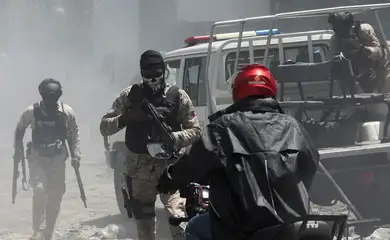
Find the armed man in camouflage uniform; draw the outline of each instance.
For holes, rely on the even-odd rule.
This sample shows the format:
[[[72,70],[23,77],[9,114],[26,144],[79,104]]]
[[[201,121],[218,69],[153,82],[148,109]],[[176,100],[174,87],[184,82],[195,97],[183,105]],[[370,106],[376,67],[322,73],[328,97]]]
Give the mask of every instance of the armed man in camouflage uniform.
[[[341,53],[346,58],[351,60],[353,70],[363,92],[375,92],[386,93],[390,91],[390,69],[388,55],[384,46],[377,37],[373,27],[369,24],[358,21],[354,21],[352,14],[347,12],[343,13],[330,14],[328,21],[331,24],[334,31],[334,35],[331,40],[331,50],[334,55],[338,55]]]
[[[113,103],[112,107],[102,119],[100,129],[103,136],[112,135],[126,127],[126,145],[130,152],[126,162],[127,166],[127,173],[132,179],[132,207],[137,226],[139,240],[155,240],[155,204],[157,192],[156,187],[159,177],[167,165],[167,161],[152,158],[149,154],[146,146],[148,142],[153,141],[152,137],[157,129],[154,128],[153,121],[141,108],[143,98],[148,99],[164,117],[166,122],[172,129],[177,150],[189,146],[200,137],[201,131],[192,103],[188,95],[180,88],[166,84],[166,70],[163,58],[159,52],[149,50],[141,54],[140,65],[143,82],[124,89]],[[170,216],[185,217],[185,199],[180,198],[179,191],[173,194],[160,195],[161,200]],[[174,227],[170,225],[171,233],[174,239],[184,239],[182,227]]]
[[[30,184],[33,189],[33,236],[29,239],[34,240],[38,240],[42,239],[47,240],[51,239],[57,218],[59,214],[63,195],[65,192],[65,162],[69,156],[68,150],[65,142],[67,139],[71,158],[71,163],[73,167],[79,168],[81,155],[79,144],[80,140],[78,127],[73,109],[68,105],[57,102],[62,94],[62,89],[61,85],[58,81],[51,79],[44,79],[39,86],[39,91],[43,100],[30,106],[23,112],[15,132],[15,141],[14,146],[16,155],[22,154],[23,144],[23,139],[26,129],[30,126],[32,130],[32,142],[28,144],[27,157],[29,163],[30,175]],[[42,233],[41,229],[41,225],[46,219],[46,227]]]

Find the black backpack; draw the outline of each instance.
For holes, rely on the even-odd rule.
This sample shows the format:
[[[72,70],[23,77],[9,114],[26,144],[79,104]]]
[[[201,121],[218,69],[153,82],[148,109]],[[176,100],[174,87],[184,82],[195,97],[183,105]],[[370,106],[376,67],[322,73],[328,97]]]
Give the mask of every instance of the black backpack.
[[[259,127],[255,127],[250,119],[242,112],[237,112],[234,118],[236,122],[226,128],[225,137],[229,134],[230,143],[222,144],[223,151],[227,157],[226,166],[226,171],[232,191],[236,197],[240,206],[239,212],[241,219],[245,219],[242,230],[246,232],[284,222],[293,222],[309,213],[309,205],[308,189],[316,171],[316,159],[309,159],[311,150],[305,138],[308,134],[297,124],[290,124],[286,125],[280,135],[274,135],[270,128],[263,128],[261,134],[265,136],[276,136],[268,143],[264,144],[259,136]],[[273,142],[273,149],[266,149],[265,146]],[[266,120],[259,124],[267,124]],[[283,138],[285,133],[289,139]],[[308,172],[301,172],[303,168]],[[305,163],[310,163],[303,167]],[[302,180],[309,179],[309,181]]]

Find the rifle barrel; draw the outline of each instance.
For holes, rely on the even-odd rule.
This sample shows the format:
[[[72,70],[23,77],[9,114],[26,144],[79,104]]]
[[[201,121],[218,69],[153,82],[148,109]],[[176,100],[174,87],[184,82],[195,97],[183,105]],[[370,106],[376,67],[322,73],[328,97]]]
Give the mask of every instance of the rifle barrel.
[[[77,181],[77,182],[79,189],[80,193],[80,197],[84,204],[85,208],[87,208],[87,204],[85,192],[83,186],[83,184],[81,178],[80,173],[78,169],[74,168]]]

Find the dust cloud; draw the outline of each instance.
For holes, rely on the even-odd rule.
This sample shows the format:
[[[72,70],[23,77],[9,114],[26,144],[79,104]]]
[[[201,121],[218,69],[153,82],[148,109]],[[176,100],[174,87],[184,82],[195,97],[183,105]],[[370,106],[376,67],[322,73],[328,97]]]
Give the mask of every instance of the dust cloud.
[[[0,172],[0,239],[27,239],[31,233],[31,211],[32,191],[24,192],[20,190],[20,180],[16,205],[11,205],[12,164],[14,129],[23,110],[40,99],[37,85],[45,78],[54,78],[62,83],[64,92],[61,100],[71,106],[75,111],[80,128],[82,157],[81,171],[89,207],[85,210],[82,205],[72,169],[68,166],[67,175],[67,191],[64,197],[55,235],[57,239],[89,239],[98,233],[95,228],[103,228],[109,224],[123,224],[119,217],[113,187],[112,170],[107,167],[104,158],[103,142],[99,130],[100,119],[107,110],[121,89],[129,85],[139,71],[138,62],[141,52],[149,48],[161,51],[168,51],[182,46],[185,37],[208,34],[211,25],[214,21],[270,14],[271,5],[268,1],[246,0],[219,0],[209,5],[206,12],[203,6],[211,1],[170,0],[0,0],[0,81],[1,85],[0,104],[2,111],[0,123],[0,154],[2,161]],[[166,223],[160,222],[165,232],[164,238],[160,235],[159,239],[169,239]],[[24,142],[31,138],[28,130]],[[158,215],[163,215],[160,204]],[[132,229],[134,235],[134,224],[126,229]],[[224,8],[220,9],[222,3]]]
[[[12,146],[13,129],[21,113],[27,106],[40,99],[37,86],[43,79],[49,77],[59,80],[63,84],[64,93],[61,100],[73,107],[77,115],[80,126],[84,152],[88,147],[88,143],[98,137],[98,124],[103,113],[109,109],[111,103],[120,90],[128,84],[137,68],[138,54],[138,40],[137,11],[137,4],[122,0],[104,1],[85,0],[81,1],[56,1],[38,0],[34,1],[20,0],[1,0],[0,47],[0,72],[2,88],[1,101],[1,109],[7,109],[7,117],[3,117],[2,139],[8,147]]]
[[[60,100],[68,104],[74,109],[80,129],[83,166],[81,168],[82,175],[90,208],[85,211],[81,206],[77,185],[74,181],[74,174],[69,166],[67,172],[67,192],[64,197],[62,210],[58,222],[60,230],[62,223],[67,229],[70,217],[76,218],[79,212],[81,217],[71,222],[79,222],[118,213],[113,190],[112,170],[107,167],[104,158],[103,141],[99,131],[100,118],[109,108],[121,89],[129,84],[137,68],[139,55],[138,46],[138,10],[137,1],[115,0],[106,1],[102,0],[59,0],[55,1],[43,0],[0,0],[0,80],[1,84],[0,107],[3,111],[0,128],[0,154],[3,164],[0,170],[0,202],[4,209],[0,213],[0,239],[26,239],[31,233],[31,211],[32,191],[23,192],[18,179],[18,193],[15,205],[11,205],[12,162],[14,130],[22,112],[30,105],[39,100],[38,85],[44,78],[54,78],[63,84],[63,95]],[[25,143],[30,140],[30,131],[26,130]],[[105,209],[101,211],[93,210],[101,207]],[[101,196],[105,194],[110,201]]]

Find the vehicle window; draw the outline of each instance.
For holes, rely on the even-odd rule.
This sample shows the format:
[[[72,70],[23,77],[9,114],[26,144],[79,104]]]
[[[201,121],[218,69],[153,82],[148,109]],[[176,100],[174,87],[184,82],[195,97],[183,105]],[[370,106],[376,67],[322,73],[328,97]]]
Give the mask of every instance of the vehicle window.
[[[181,59],[177,60],[166,61],[166,70],[167,68],[166,77],[166,82],[171,85],[176,85],[179,80],[178,78],[179,74],[178,74],[180,69],[181,63]]]
[[[196,106],[205,106],[207,102],[206,98],[205,73],[205,67],[206,57],[196,57],[192,58],[185,59],[183,88],[187,93],[190,97],[195,107]]]
[[[286,61],[291,60],[295,62],[310,62],[308,52],[307,46],[299,46],[297,47],[284,48],[284,60]],[[320,62],[328,60],[327,55],[328,57],[327,51],[329,51],[328,46],[323,44],[319,44],[314,46],[313,44],[314,62]],[[227,55],[226,60],[225,67],[225,71],[226,81],[233,74],[235,70],[234,68],[236,53],[232,52]],[[279,65],[279,50],[276,48],[270,49],[269,54],[267,58],[266,64],[271,70]],[[249,64],[249,51],[242,51],[239,55],[239,59],[238,63],[239,67]],[[258,49],[254,51],[254,59],[255,63],[262,63],[265,49]],[[227,89],[227,84],[221,79],[218,84],[218,89],[221,90]]]

